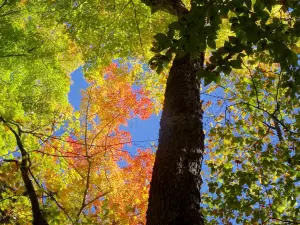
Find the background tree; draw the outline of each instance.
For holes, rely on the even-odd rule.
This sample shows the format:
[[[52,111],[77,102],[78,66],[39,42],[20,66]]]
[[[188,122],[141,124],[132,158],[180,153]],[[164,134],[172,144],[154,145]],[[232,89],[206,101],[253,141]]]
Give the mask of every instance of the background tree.
[[[298,100],[289,95],[289,89],[282,86],[282,75],[276,64],[270,67],[258,62],[253,70],[244,70],[240,75],[242,79],[230,78],[224,89],[219,87],[216,95],[212,94],[214,100],[207,103],[208,111],[221,112],[213,120],[209,119],[212,127],[208,137],[207,146],[207,163],[211,174],[206,179],[208,183],[209,191],[203,194],[203,203],[208,224],[224,223],[251,224],[271,224],[278,223],[295,224],[299,223],[299,173],[297,167],[299,156],[297,149],[299,138],[297,113],[298,107]]]
[[[41,224],[39,216],[44,217],[51,224],[75,224],[80,223],[99,224],[124,223],[137,224],[145,221],[146,202],[148,197],[148,190],[154,153],[150,150],[144,151],[140,150],[137,156],[133,157],[123,150],[124,145],[131,143],[130,133],[120,130],[121,124],[125,125],[128,119],[138,116],[145,119],[150,116],[153,109],[152,101],[147,97],[147,93],[141,89],[134,91],[126,81],[126,67],[118,69],[115,64],[106,69],[106,82],[101,85],[101,93],[97,82],[90,86],[85,92],[80,112],[70,114],[68,103],[65,108],[56,101],[64,99],[59,95],[55,96],[52,101],[44,103],[43,110],[49,109],[45,114],[32,112],[28,113],[22,113],[23,99],[13,95],[11,99],[6,98],[7,104],[17,105],[13,112],[21,111],[19,120],[12,117],[10,121],[1,116],[3,135],[7,135],[3,142],[1,173],[4,191],[2,195],[1,206],[4,221],[10,222],[17,221],[21,224],[28,224],[31,220],[32,210],[34,223]],[[55,88],[49,89],[48,82],[42,82],[44,77],[40,77],[41,81],[39,87],[33,87],[27,84],[25,88],[43,91],[46,88],[48,96],[51,96],[50,90],[55,93]],[[10,83],[11,89],[4,87],[1,94],[9,96],[8,91],[18,85],[24,86],[17,79]],[[26,179],[20,177],[21,165],[26,159]],[[8,151],[7,144],[11,144],[12,149],[17,147],[16,151]],[[42,100],[34,98],[31,104],[36,104]],[[126,163],[122,169],[119,165],[120,160]],[[19,158],[19,150],[23,157]],[[28,202],[27,194],[32,202]],[[51,112],[56,116],[52,119]],[[52,82],[52,86],[59,84]],[[39,105],[36,110],[41,110]],[[26,206],[21,206],[23,201]],[[26,182],[30,184],[29,189]],[[19,79],[23,79],[22,75]]]

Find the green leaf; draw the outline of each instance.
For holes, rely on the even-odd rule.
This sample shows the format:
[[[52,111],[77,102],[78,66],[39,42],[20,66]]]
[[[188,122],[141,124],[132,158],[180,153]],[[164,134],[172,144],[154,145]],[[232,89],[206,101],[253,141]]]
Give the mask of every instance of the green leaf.
[[[241,67],[242,63],[240,60],[232,60],[228,62],[230,63],[230,64],[233,68],[238,69],[242,69],[242,65]]]
[[[169,39],[167,35],[162,33],[159,33],[154,36],[154,37],[158,42],[162,43],[168,41]]]
[[[216,43],[214,39],[212,39],[208,38],[207,40],[207,44],[210,48],[215,49],[216,49]]]
[[[216,84],[220,84],[221,78],[221,77],[220,73],[215,73],[214,79],[213,80]]]
[[[217,69],[221,72],[223,72],[228,75],[231,73],[232,69],[230,66],[226,65],[223,65],[221,66]]]
[[[277,211],[281,213],[284,212],[284,211],[286,207],[284,206],[279,206],[278,208],[277,206]]]
[[[207,77],[208,78],[214,76],[214,73],[209,71],[207,71],[203,69],[199,69],[197,72],[197,77],[199,78],[203,78]]]
[[[173,22],[169,25],[169,29],[179,30],[182,29],[182,25],[177,21]]]
[[[233,166],[231,162],[227,162],[224,164],[224,168],[227,169],[231,169]]]
[[[250,0],[245,0],[245,3],[249,10],[251,10],[252,6],[252,1]]]
[[[175,33],[174,29],[169,29],[169,31],[167,33],[167,37],[171,39],[174,37]]]
[[[265,7],[265,0],[256,0],[255,4],[254,5],[254,10],[258,12],[263,10]]]

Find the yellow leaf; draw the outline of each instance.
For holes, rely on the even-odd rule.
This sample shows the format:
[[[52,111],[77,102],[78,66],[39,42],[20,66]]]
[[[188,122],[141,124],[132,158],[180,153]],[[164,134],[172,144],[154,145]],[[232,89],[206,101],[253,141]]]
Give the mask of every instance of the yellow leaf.
[[[230,140],[225,139],[224,141],[224,145],[230,145],[231,144]]]

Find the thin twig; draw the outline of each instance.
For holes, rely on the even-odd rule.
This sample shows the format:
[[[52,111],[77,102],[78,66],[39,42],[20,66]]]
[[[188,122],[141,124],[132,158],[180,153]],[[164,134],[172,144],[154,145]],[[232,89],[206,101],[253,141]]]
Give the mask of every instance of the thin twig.
[[[132,1],[134,0],[131,0],[131,2],[134,12],[135,19],[136,25],[138,32],[139,36],[139,40],[142,51],[143,58],[145,58],[143,45],[141,35],[139,24],[137,17],[137,13],[134,2]]]
[[[42,186],[35,177],[30,169],[29,168],[29,172],[31,176],[37,185],[37,186],[43,190],[43,193],[44,191],[49,198],[50,196],[50,200],[51,198],[61,210],[65,213],[68,218],[72,223],[73,224],[75,223],[72,220],[72,219],[67,212],[59,203],[55,198],[52,193],[46,190]]]
[[[8,0],[4,0],[2,4],[0,5],[0,9],[5,6],[8,2]]]
[[[90,96],[87,103],[87,105],[85,115],[85,130],[84,143],[85,149],[86,159],[88,163],[88,169],[86,177],[86,184],[83,195],[82,204],[77,214],[77,220],[79,220],[79,217],[84,208],[85,208],[86,204],[85,202],[86,202],[87,193],[89,189],[90,183],[91,163],[92,164],[90,160],[89,151],[88,153],[89,149],[87,144],[87,140],[88,122],[88,118],[90,102]]]

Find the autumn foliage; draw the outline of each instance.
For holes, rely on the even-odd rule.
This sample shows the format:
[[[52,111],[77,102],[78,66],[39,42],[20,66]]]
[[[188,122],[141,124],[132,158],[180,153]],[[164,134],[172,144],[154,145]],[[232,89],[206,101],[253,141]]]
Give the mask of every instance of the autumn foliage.
[[[37,182],[37,191],[43,205],[47,208],[56,208],[54,215],[49,215],[50,223],[66,223],[79,221],[91,224],[141,224],[145,223],[145,215],[147,204],[149,185],[154,158],[153,149],[139,149],[133,155],[123,148],[132,144],[131,136],[129,132],[122,130],[122,126],[126,126],[128,120],[138,117],[145,120],[152,114],[153,108],[152,101],[141,87],[133,87],[126,79],[127,71],[116,64],[111,64],[102,75],[101,83],[92,82],[88,88],[82,91],[83,97],[80,110],[74,113],[65,126],[61,128],[63,132],[59,135],[54,134],[48,138],[40,134],[32,134],[34,138],[39,137],[43,142],[40,148],[33,151],[31,158],[33,163],[31,170]],[[8,211],[8,208],[17,208],[16,203],[10,202],[5,208],[5,213],[12,217],[23,218],[25,224],[31,220],[30,208],[20,213],[13,210]],[[16,190],[16,193],[26,191],[21,183]],[[18,169],[15,164],[11,164],[9,171],[17,171]],[[10,173],[6,173],[5,178],[12,177]]]
[[[186,102],[202,107],[205,145],[201,179],[199,170],[197,181],[203,180],[201,195],[201,211],[207,224],[243,224],[247,225],[300,224],[300,100],[300,71],[299,67],[300,39],[300,5],[298,0],[184,0],[180,1],[164,0],[52,0],[46,1],[30,0],[0,0],[0,224],[41,225],[35,219],[39,217],[46,221],[43,225],[75,225],[80,224],[127,225],[145,225],[149,189],[156,150],[148,140],[134,140],[126,127],[135,118],[146,119],[162,110],[165,88],[175,92],[167,101],[178,103],[176,98],[184,96]],[[184,63],[174,64],[174,59],[187,57],[201,60],[194,64],[201,100],[198,101],[198,92],[176,92],[184,84],[170,79],[170,68],[174,66],[176,74]],[[169,112],[162,124],[170,125],[170,130],[164,132],[173,134],[173,129],[186,129],[182,124],[194,118],[188,106]],[[80,108],[74,109],[68,97],[71,87],[71,73],[75,70],[80,71],[89,85],[81,91]],[[197,139],[191,140],[191,132],[182,131],[171,143],[184,139],[188,145],[197,144]],[[164,157],[159,166],[163,168],[172,168]],[[183,163],[178,159],[178,165],[190,166],[189,159]],[[170,182],[171,187],[177,179],[169,180],[167,175],[163,182]],[[183,78],[190,72],[185,69],[179,77]],[[198,191],[183,194],[196,196]],[[160,193],[158,202],[167,195]],[[169,144],[170,155],[175,151]],[[180,181],[180,185],[194,186]]]

